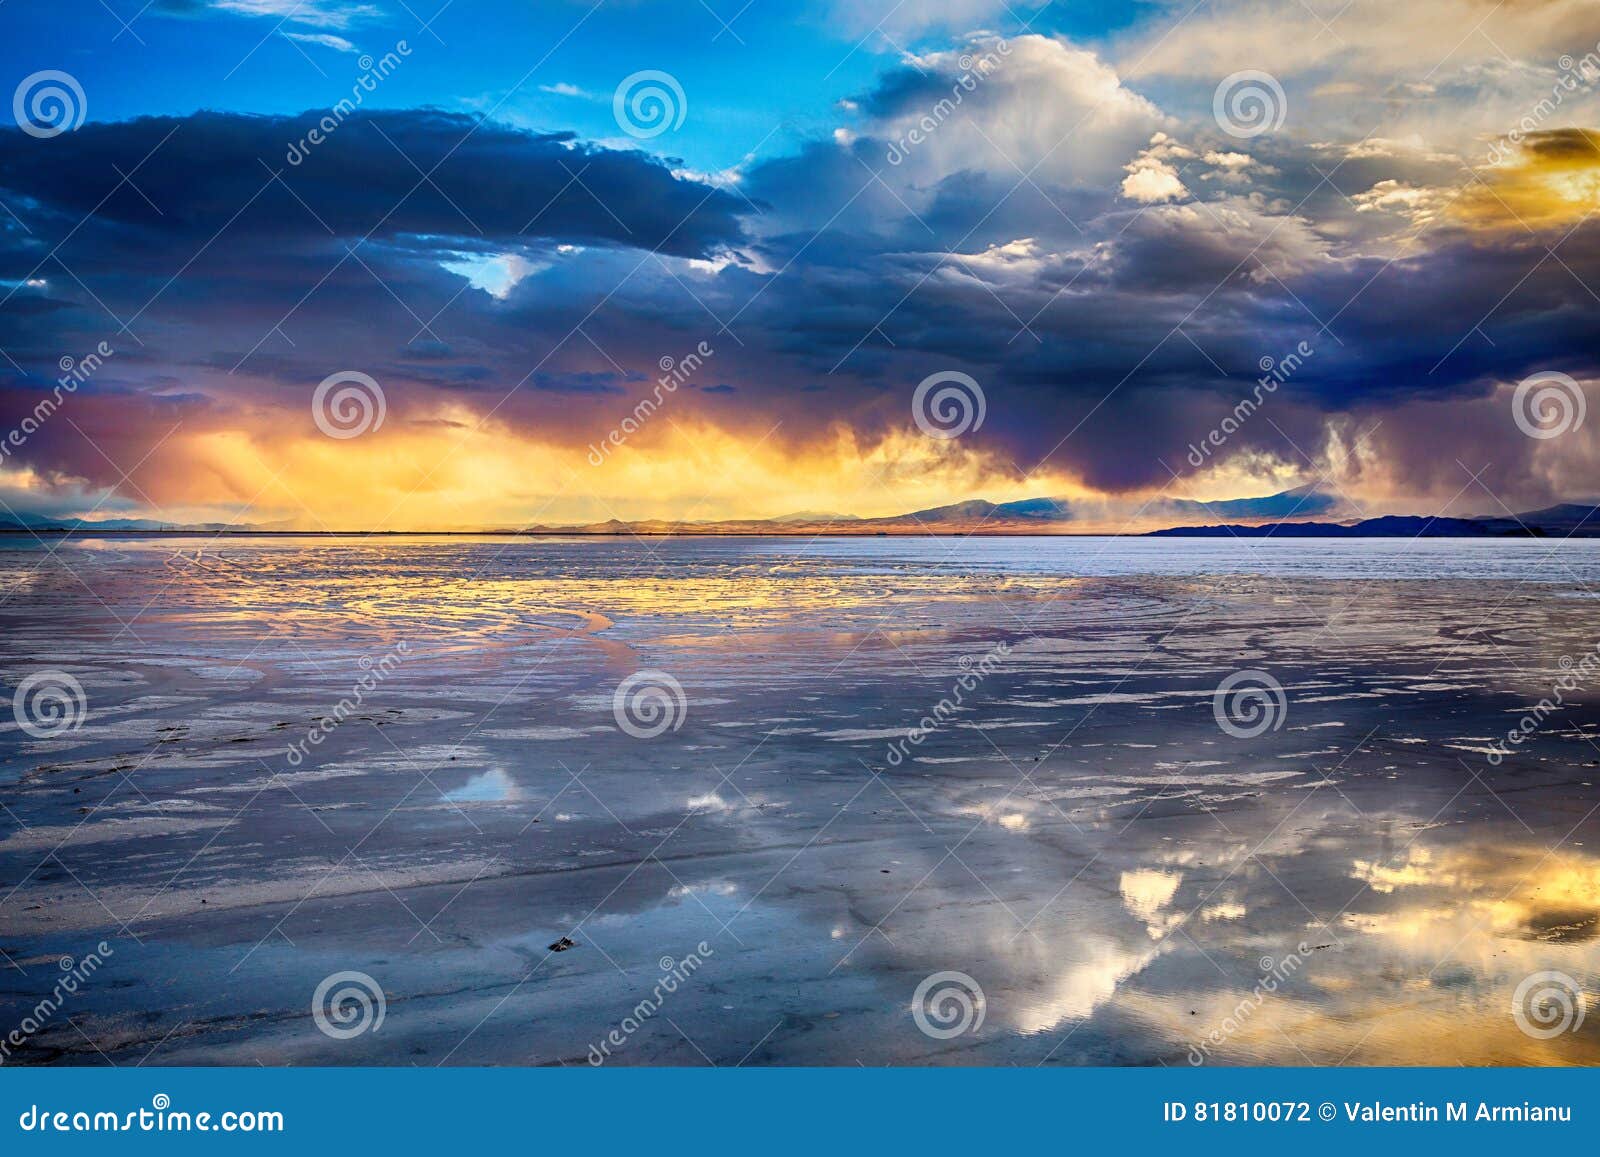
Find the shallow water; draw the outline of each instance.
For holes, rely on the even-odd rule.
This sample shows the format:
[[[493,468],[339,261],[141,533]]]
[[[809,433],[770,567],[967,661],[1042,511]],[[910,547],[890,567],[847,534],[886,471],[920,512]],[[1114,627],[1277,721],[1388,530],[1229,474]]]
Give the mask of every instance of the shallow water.
[[[28,1032],[9,1063],[763,1063],[1573,1063],[1600,1060],[1600,1016],[1546,1037],[1523,1031],[1511,1000],[1526,977],[1556,971],[1576,983],[1569,1023],[1595,991],[1600,913],[1594,696],[1577,686],[1496,764],[1487,752],[1599,644],[1600,542],[1055,539],[116,538],[0,547],[0,676],[8,690],[43,670],[69,674],[84,690],[76,727],[46,738],[0,723],[0,1027],[27,1020],[62,975],[58,960],[108,950],[93,977]],[[311,1006],[319,981],[354,970],[382,988],[382,1026],[344,1038],[320,1030]],[[1283,689],[1256,736],[1219,724],[1216,688],[1237,671],[1262,672]],[[657,693],[618,719],[616,689],[641,670]]]

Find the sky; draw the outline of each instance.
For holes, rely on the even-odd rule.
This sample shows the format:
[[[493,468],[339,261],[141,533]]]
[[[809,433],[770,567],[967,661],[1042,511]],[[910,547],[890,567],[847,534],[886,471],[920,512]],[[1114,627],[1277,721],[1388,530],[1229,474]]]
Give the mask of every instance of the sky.
[[[1067,498],[1100,527],[1134,527],[1163,498],[1241,498],[1309,485],[1336,497],[1342,513],[1500,514],[1600,496],[1600,416],[1588,418],[1600,347],[1600,7],[1587,0],[1151,0],[1129,3],[962,0],[608,0],[10,0],[0,5],[0,94],[14,92],[0,154],[0,513],[247,523],[314,529],[448,529],[626,520],[763,518],[810,510],[880,517],[967,499]]]

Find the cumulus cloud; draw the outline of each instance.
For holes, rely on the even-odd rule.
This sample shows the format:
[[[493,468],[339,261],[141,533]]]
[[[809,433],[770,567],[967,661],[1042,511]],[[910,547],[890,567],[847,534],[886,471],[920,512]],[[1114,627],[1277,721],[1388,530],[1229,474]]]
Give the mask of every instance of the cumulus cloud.
[[[892,164],[904,167],[912,182],[929,182],[959,171],[982,171],[1017,180],[1022,177],[1038,182],[1101,187],[1166,120],[1154,104],[1124,85],[1113,68],[1091,50],[1042,35],[1029,34],[1010,39],[978,37],[959,48],[912,56],[903,67],[885,75],[874,90],[856,99],[863,120],[857,131],[882,141]]]
[[[1165,133],[1157,133],[1147,148],[1125,166],[1126,176],[1121,183],[1121,193],[1127,199],[1146,204],[1153,204],[1186,198],[1188,194],[1175,165],[1196,156],[1192,151],[1174,142]]]

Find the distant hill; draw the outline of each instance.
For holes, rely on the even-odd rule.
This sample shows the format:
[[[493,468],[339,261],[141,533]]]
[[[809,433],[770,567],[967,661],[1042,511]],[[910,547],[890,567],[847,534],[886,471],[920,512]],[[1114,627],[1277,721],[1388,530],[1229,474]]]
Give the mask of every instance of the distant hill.
[[[776,523],[842,522],[855,521],[858,516],[846,514],[801,511],[781,516],[769,520]]]
[[[1328,512],[1339,504],[1335,497],[1310,487],[1302,487],[1267,496],[1210,502],[1180,499],[1164,499],[1149,503],[1142,509],[1141,518],[1208,516],[1229,519],[1283,518],[1299,514],[1309,515]],[[1093,516],[1075,507],[1070,500],[1059,498],[1036,498],[997,504],[981,500],[975,500],[919,511],[889,519],[863,520],[884,523],[913,522],[924,525],[955,523],[990,523],[1009,524],[1020,521],[1044,523],[1069,523]]]
[[[1593,532],[1600,521],[1600,506],[1577,503],[1563,503],[1516,516],[1519,521],[1528,525],[1536,525],[1551,533],[1560,529],[1584,533]],[[1500,521],[1490,517],[1491,522]]]
[[[1153,536],[1182,537],[1296,538],[1427,537],[1600,537],[1600,507],[1569,503],[1507,517],[1456,518],[1425,516],[1382,516],[1348,524],[1319,522],[1281,522],[1253,525],[1210,525],[1178,527],[1150,532]]]
[[[129,532],[215,532],[230,530],[248,530],[256,528],[246,524],[203,523],[187,524],[135,518],[129,519],[113,518],[94,520],[52,517],[26,513],[0,514],[0,532],[124,531]]]
[[[1178,510],[1230,519],[1285,518],[1329,513],[1338,506],[1339,500],[1334,496],[1309,486],[1284,491],[1264,497],[1206,502],[1179,500],[1163,505]]]

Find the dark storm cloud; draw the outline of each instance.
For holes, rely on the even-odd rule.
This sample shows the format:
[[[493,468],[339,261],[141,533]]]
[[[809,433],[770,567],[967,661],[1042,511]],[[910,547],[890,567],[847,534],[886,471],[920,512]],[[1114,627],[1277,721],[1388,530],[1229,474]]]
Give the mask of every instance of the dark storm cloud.
[[[45,143],[18,132],[0,133],[0,185],[72,224],[88,215],[169,240],[203,239],[223,228],[288,240],[305,237],[456,238],[458,247],[560,241],[640,247],[681,256],[701,256],[740,240],[744,202],[728,193],[675,177],[664,165],[638,152],[620,152],[582,145],[569,133],[536,134],[447,112],[420,110],[353,114],[330,132],[318,129],[325,112],[275,117],[204,112],[185,118],[153,117],[118,123],[94,123]],[[310,143],[316,131],[326,132],[321,144]]]
[[[383,379],[396,422],[435,420],[429,402],[457,398],[519,430],[586,443],[649,387],[659,361],[711,342],[716,374],[677,395],[681,415],[714,405],[716,422],[797,446],[844,422],[868,438],[908,425],[910,392],[931,371],[963,368],[984,385],[989,418],[968,442],[1025,471],[1046,465],[1112,491],[1164,485],[1191,468],[1185,453],[1253,386],[1263,357],[1280,358],[1306,340],[1317,351],[1276,394],[1270,421],[1249,422],[1228,444],[1308,466],[1330,417],[1363,424],[1399,407],[1486,399],[1497,386],[1545,368],[1593,376],[1592,299],[1576,282],[1600,275],[1600,225],[1583,224],[1548,255],[1557,237],[1438,229],[1401,253],[1351,244],[1396,224],[1346,201],[1383,181],[1440,181],[1448,165],[1432,157],[1365,155],[1344,162],[1338,190],[1321,177],[1341,162],[1279,143],[1236,184],[1203,181],[1200,161],[1183,179],[1207,200],[1141,207],[1115,196],[972,167],[923,184],[883,161],[882,141],[818,142],[750,169],[741,196],[679,177],[647,157],[423,110],[351,118],[295,167],[281,159],[316,119],[215,115],[94,125],[49,141],[0,134],[0,195],[27,225],[0,224],[0,277],[17,284],[0,309],[0,344],[27,372],[0,385],[0,418],[23,412],[58,360],[108,337],[119,351],[114,375],[84,387],[85,413],[125,460],[136,460],[175,420],[226,427],[231,407],[295,406],[328,373],[355,365]],[[1460,444],[1532,485],[1528,439],[1476,409]],[[40,467],[117,481],[73,429],[62,426],[28,445]],[[1438,457],[1452,419],[1446,410],[1426,423],[1384,426],[1385,453]],[[506,263],[497,296],[463,279],[462,258]],[[111,394],[161,394],[115,409]]]
[[[1579,161],[1592,165],[1600,154],[1600,133],[1580,128],[1553,129],[1531,135],[1526,145],[1535,162],[1566,162]]]
[[[567,133],[538,134],[432,110],[352,115],[290,166],[284,152],[307,137],[321,114],[273,117],[213,113],[89,125],[50,140],[0,132],[0,199],[14,216],[0,216],[0,421],[11,426],[29,412],[60,374],[58,363],[108,344],[116,354],[72,396],[72,411],[32,436],[16,460],[109,485],[120,479],[95,445],[119,462],[134,463],[181,417],[188,431],[259,421],[264,409],[290,402],[303,414],[303,393],[332,371],[358,365],[390,382],[397,420],[428,408],[428,394],[501,397],[515,385],[531,396],[611,397],[635,377],[606,359],[630,360],[633,336],[618,309],[590,318],[587,333],[606,342],[605,354],[574,331],[606,290],[588,271],[603,269],[618,282],[656,253],[663,259],[715,256],[742,242],[747,200],[679,176],[643,153],[584,146]],[[536,270],[557,293],[495,299],[446,265],[463,261],[504,262],[518,276]],[[563,416],[519,399],[503,415],[560,432]]]
[[[1533,372],[1557,368],[1581,379],[1600,373],[1592,339],[1593,297],[1582,287],[1600,273],[1600,223],[1537,232],[1416,224],[1361,207],[1350,198],[1381,186],[1432,190],[1445,205],[1459,183],[1483,180],[1455,159],[1373,141],[1359,154],[1277,141],[1251,145],[1252,163],[1232,171],[1201,158],[1231,142],[1211,142],[1177,163],[1196,199],[1142,208],[975,169],[950,174],[928,189],[897,185],[904,199],[866,229],[851,210],[816,237],[800,229],[783,237],[777,255],[806,251],[743,317],[785,337],[785,348],[826,377],[901,399],[925,372],[962,367],[983,382],[990,403],[982,438],[1024,469],[1055,464],[1112,490],[1165,484],[1169,465],[1185,471],[1184,450],[1251,390],[1263,358],[1277,360],[1307,340],[1317,351],[1275,396],[1273,422],[1256,422],[1233,437],[1229,450],[1262,450],[1303,466],[1322,449],[1324,420],[1434,401],[1476,403]],[[748,184],[784,209],[796,198],[840,203],[860,185],[851,171],[880,156],[883,143],[864,137],[757,168]],[[1462,447],[1520,471],[1534,448],[1504,414],[1497,429],[1476,409]],[[1386,430],[1384,445],[1432,455],[1450,439],[1451,410],[1432,411],[1428,428]],[[1572,131],[1534,144],[1534,165],[1591,161],[1591,135]],[[891,105],[926,86],[903,75],[870,98]],[[1019,251],[1012,259],[984,249],[1010,244]],[[798,179],[807,160],[815,180]]]

